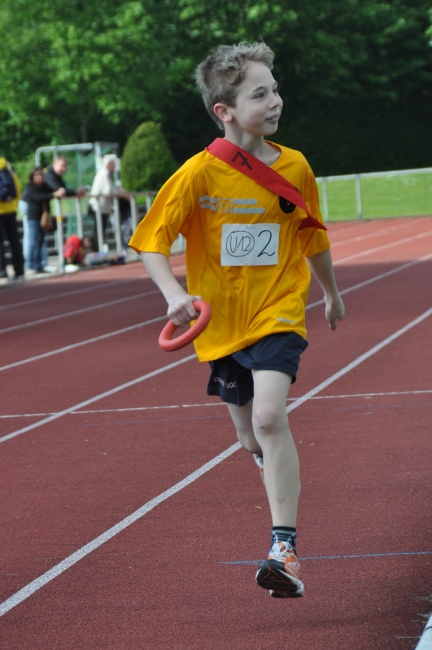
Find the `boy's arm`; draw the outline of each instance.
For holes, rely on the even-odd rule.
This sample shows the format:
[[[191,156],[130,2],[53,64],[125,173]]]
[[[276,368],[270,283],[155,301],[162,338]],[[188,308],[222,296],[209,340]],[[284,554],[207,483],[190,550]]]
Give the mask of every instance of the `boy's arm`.
[[[147,271],[164,296],[168,304],[168,317],[178,326],[188,325],[191,320],[198,318],[198,313],[191,302],[201,298],[198,296],[191,296],[184,290],[175,277],[173,273],[168,259],[164,254],[151,252],[141,252],[141,256]]]
[[[337,325],[335,321],[344,319],[345,312],[345,308],[337,287],[333,270],[332,260],[330,250],[325,250],[308,259],[309,264],[313,273],[324,292],[325,308],[325,316],[332,330],[336,330]]]

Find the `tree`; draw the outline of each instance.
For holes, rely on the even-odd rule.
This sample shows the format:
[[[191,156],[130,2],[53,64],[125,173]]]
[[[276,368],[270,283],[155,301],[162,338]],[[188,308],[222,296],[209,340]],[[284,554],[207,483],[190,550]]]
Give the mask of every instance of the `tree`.
[[[31,4],[24,0],[1,0],[0,9],[2,100],[0,110],[0,147],[9,159],[24,158],[40,144],[101,140],[118,141],[122,146],[138,123],[151,120],[161,123],[176,159],[181,162],[219,135],[216,126],[208,119],[193,79],[194,69],[211,48],[223,43],[265,40],[276,53],[275,75],[280,82],[285,108],[277,138],[284,143],[304,151],[319,174],[363,171],[430,164],[429,144],[432,121],[432,57],[429,0],[347,0],[343,2],[323,0],[219,0],[216,12],[213,0],[101,0],[97,4],[74,0],[53,4],[46,0]]]
[[[167,141],[161,129],[161,125],[154,122],[144,122],[136,129],[127,142],[121,159],[122,169],[122,183],[126,189],[131,191],[158,190],[174,171],[177,167]]]
[[[161,14],[167,19],[167,4],[150,0],[145,3],[102,0],[97,3],[84,3],[78,0],[55,4],[47,0],[29,4],[24,0],[3,0],[0,10],[0,28],[4,55],[0,59],[0,73],[2,81],[3,138],[13,133],[20,143],[33,133],[38,133],[39,145],[53,142],[87,142],[90,133],[96,130],[101,117],[105,124],[117,125],[132,115],[135,125],[137,113],[143,118],[159,119],[161,115],[158,105],[164,84],[163,79],[171,52],[160,32]]]

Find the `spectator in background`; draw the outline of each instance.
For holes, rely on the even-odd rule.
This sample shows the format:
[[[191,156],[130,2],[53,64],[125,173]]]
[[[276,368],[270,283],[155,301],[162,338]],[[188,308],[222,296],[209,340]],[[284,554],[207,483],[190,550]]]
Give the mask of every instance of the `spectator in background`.
[[[18,233],[16,216],[18,203],[21,193],[21,187],[18,179],[11,166],[5,158],[0,158],[0,276],[7,277],[4,249],[4,236],[8,239],[12,255],[12,262],[14,269],[14,276],[10,279],[17,280],[24,278],[24,259],[21,244]]]
[[[25,262],[28,263],[29,259],[29,244],[30,236],[28,222],[28,203],[21,198],[18,204],[18,211],[21,216],[23,230],[22,245]],[[41,251],[42,265],[45,271],[49,272],[56,270],[56,267],[49,266],[48,261],[48,252],[46,240],[45,238]]]
[[[86,192],[86,188],[82,186],[75,190],[67,187],[63,177],[67,170],[68,166],[67,159],[59,155],[47,169],[44,176],[45,182],[53,191],[63,188],[66,190],[65,195],[70,197],[73,196],[82,197]]]
[[[125,264],[125,257],[123,252],[94,252],[95,241],[90,237],[81,238],[75,234],[68,237],[63,247],[63,252],[65,264],[65,272],[70,273],[78,270],[82,267],[91,267],[100,266],[108,264]]]
[[[44,210],[50,210],[50,200],[55,197],[60,198],[66,195],[66,190],[63,186],[54,191],[45,182],[42,168],[34,167],[29,177],[29,182],[24,191],[21,199],[26,202],[27,206],[28,249],[27,270],[30,273],[39,273],[44,272],[44,268],[42,252],[45,240],[45,232],[40,225],[42,214]]]
[[[103,239],[105,242],[106,231],[109,218],[113,211],[113,195],[128,201],[129,196],[127,192],[122,188],[115,185],[113,176],[117,163],[117,156],[114,154],[108,154],[103,157],[101,166],[95,176],[91,190],[92,197],[89,202],[88,215],[92,218],[94,223],[93,232],[93,238],[97,245],[98,239],[96,215],[98,207],[101,213],[103,233]]]
[[[28,222],[28,207],[27,203],[23,200],[22,195],[18,203],[18,210],[21,216],[23,228],[23,232],[22,245],[24,257],[25,261],[27,262],[29,255],[29,246],[28,248],[29,243]]]
[[[84,265],[85,256],[95,249],[95,243],[91,237],[80,238],[78,235],[74,234],[68,237],[65,242],[63,248],[63,252],[66,271],[78,270],[80,265]],[[72,266],[77,266],[74,269],[68,268]]]
[[[65,197],[83,197],[87,190],[87,188],[83,186],[76,189],[74,189],[67,187],[63,177],[66,174],[68,166],[68,161],[64,156],[60,156],[55,158],[52,164],[46,169],[44,176],[46,184],[54,191],[55,191],[63,187],[66,191]],[[44,248],[42,254],[44,257]],[[49,266],[47,270],[50,270]]]

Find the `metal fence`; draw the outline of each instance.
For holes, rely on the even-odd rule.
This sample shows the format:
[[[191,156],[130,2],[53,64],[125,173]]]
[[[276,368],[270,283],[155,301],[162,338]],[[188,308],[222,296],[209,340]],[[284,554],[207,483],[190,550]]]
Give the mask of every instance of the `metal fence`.
[[[111,229],[113,236],[109,239],[104,231],[102,214],[98,202],[96,202],[95,223],[87,214],[89,200],[98,196],[87,194],[83,197],[73,197],[58,199],[54,199],[54,214],[57,224],[57,228],[54,241],[55,245],[55,252],[58,256],[60,269],[64,266],[63,244],[68,235],[75,234],[82,238],[87,235],[92,235],[95,229],[98,247],[100,251],[109,248],[110,244],[118,251],[122,250],[126,247],[122,235],[122,222],[120,214],[119,199],[116,195],[111,196],[113,203],[113,211],[110,221]],[[157,192],[135,192],[127,194],[130,198],[130,229],[132,234],[141,220],[151,207],[152,201]]]
[[[317,178],[322,214],[326,222],[413,216],[424,216],[432,214],[432,168],[322,177]],[[57,231],[47,237],[49,254],[58,256],[60,270],[64,266],[63,251],[63,243],[68,235],[77,234],[81,237],[94,233],[94,221],[87,216],[87,208],[91,195],[86,195],[82,198],[72,197],[54,200],[57,223]],[[98,248],[103,251],[107,246],[112,249],[121,250],[125,248],[122,238],[122,226],[118,198],[113,196],[113,211],[108,232],[104,233],[101,211],[96,210],[96,228]],[[132,233],[150,208],[157,192],[130,192],[130,228]],[[180,236],[173,246],[173,252],[182,252],[185,248],[184,237]],[[7,246],[7,258],[11,257]]]
[[[322,213],[325,221],[334,221],[412,216],[424,216],[432,214],[432,168],[333,176],[317,178]]]

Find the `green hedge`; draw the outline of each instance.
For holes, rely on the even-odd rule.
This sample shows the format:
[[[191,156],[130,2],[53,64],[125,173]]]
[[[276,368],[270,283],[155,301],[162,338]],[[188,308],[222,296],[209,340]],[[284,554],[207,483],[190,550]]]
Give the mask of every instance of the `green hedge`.
[[[129,191],[147,191],[158,190],[163,184],[174,172],[178,166],[175,161],[160,124],[149,121],[141,124],[130,137],[125,146],[121,160],[122,178],[122,186]]]

